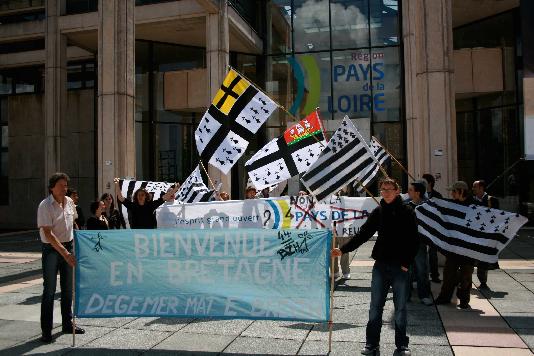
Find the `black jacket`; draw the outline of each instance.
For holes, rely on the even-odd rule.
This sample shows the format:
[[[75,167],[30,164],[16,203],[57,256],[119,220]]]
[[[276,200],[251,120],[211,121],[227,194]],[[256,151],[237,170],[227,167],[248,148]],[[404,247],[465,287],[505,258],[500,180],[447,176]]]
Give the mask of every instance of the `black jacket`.
[[[122,203],[127,207],[129,214],[129,221],[131,229],[153,229],[157,228],[157,223],[156,218],[154,213],[157,208],[165,202],[161,197],[159,199],[146,202],[144,205],[140,205],[129,200],[125,198]]]
[[[362,226],[357,234],[353,236],[341,249],[342,253],[347,253],[356,249],[371,238],[376,231],[378,231],[378,236],[372,252],[372,257],[378,261],[390,263],[396,263],[407,268],[410,266],[417,252],[418,244],[418,234],[415,213],[409,206],[404,205],[399,195],[391,204],[387,204],[383,199],[379,206],[372,211],[367,220]]]

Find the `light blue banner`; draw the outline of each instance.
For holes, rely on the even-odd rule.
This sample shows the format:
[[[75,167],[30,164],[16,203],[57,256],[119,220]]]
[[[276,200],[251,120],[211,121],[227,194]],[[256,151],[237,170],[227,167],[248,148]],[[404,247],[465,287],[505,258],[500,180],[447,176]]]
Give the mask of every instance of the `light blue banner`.
[[[329,314],[329,282],[328,273],[331,232],[327,230],[214,229],[196,230],[176,229],[158,229],[154,230],[113,230],[99,231],[79,230],[75,231],[75,246],[77,259],[75,313],[77,317],[157,316],[202,318],[206,317],[313,321],[327,321]]]

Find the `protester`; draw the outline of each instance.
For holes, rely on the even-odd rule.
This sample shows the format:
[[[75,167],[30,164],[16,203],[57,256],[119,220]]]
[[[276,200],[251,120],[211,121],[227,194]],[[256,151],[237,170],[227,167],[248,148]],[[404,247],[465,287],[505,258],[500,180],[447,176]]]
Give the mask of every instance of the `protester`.
[[[298,196],[306,196],[309,194],[305,191],[302,190],[298,192]]]
[[[245,192],[245,199],[256,199],[257,191],[255,187],[253,186],[247,186]]]
[[[157,223],[154,211],[166,201],[171,199],[175,195],[178,190],[180,185],[176,183],[174,188],[157,200],[152,200],[152,195],[149,194],[146,189],[142,188],[139,189],[134,193],[132,201],[124,197],[123,196],[119,186],[119,178],[114,179],[117,197],[120,202],[126,206],[129,212],[129,222],[132,229],[153,229],[157,227]]]
[[[109,224],[104,214],[103,213],[106,207],[105,203],[102,201],[95,201],[90,204],[90,211],[92,215],[87,221],[87,230],[105,230],[109,229]]]
[[[118,211],[114,201],[113,195],[109,193],[105,193],[101,196],[100,200],[104,202],[105,205],[105,209],[102,214],[103,214],[108,222],[109,229],[117,229],[126,228],[126,225],[124,219],[119,211]]]
[[[220,193],[219,194],[219,200],[224,201],[230,200],[230,197],[228,193],[224,191]]]
[[[429,242],[429,251],[428,249],[429,261],[430,273],[431,281],[435,283],[440,283],[441,281],[439,272],[438,265],[437,247],[431,242]],[[432,174],[426,173],[422,177],[427,183],[427,190],[426,195],[428,199],[435,198],[443,199],[443,197],[440,193],[434,190],[435,183],[435,179]]]
[[[71,198],[74,203],[76,207],[77,217],[75,220],[75,224],[74,228],[77,229],[83,229],[85,224],[85,220],[84,215],[82,209],[79,205],[79,195],[77,190],[72,188],[68,188],[66,196]]]
[[[366,347],[360,352],[365,355],[373,355],[379,353],[379,348],[383,309],[390,286],[393,290],[393,299],[395,307],[395,342],[398,355],[410,355],[409,345],[409,338],[406,334],[407,316],[406,304],[408,296],[409,267],[412,263],[417,251],[417,228],[415,214],[412,209],[402,203],[398,183],[389,177],[380,181],[379,186],[382,199],[379,206],[372,211],[367,220],[356,234],[340,249],[334,248],[331,256],[336,257],[354,250],[370,239],[377,230],[378,236],[371,255],[375,260],[372,273],[371,290],[371,300],[369,314],[369,320],[366,331]]]
[[[72,199],[66,196],[69,179],[68,175],[64,173],[55,173],[49,179],[48,187],[50,195],[39,204],[37,215],[37,223],[42,244],[43,291],[41,305],[41,326],[42,334],[41,341],[48,343],[52,342],[53,314],[54,299],[58,270],[60,276],[61,298],[62,332],[67,333],[73,333],[72,316],[72,282],[73,268],[76,262],[73,252],[73,231],[74,221],[77,217],[75,204]],[[73,331],[77,334],[84,334],[84,329],[77,327]]]
[[[430,287],[428,267],[428,256],[426,243],[427,239],[418,234],[419,243],[419,247],[417,251],[411,271],[411,272],[415,274],[415,278],[417,285],[418,296],[423,304],[429,306],[433,305]],[[423,198],[426,190],[425,188],[426,182],[423,180],[419,180],[411,183],[408,189],[408,194],[410,198],[409,206],[410,206],[415,210],[416,207],[424,202]]]
[[[269,198],[270,196],[270,191],[269,187],[262,189],[260,193],[260,196],[263,198]]]
[[[459,306],[462,310],[470,308],[470,293],[472,282],[472,274],[474,270],[475,261],[473,259],[443,250],[446,260],[443,272],[443,282],[440,293],[434,304],[447,304],[451,303],[452,296],[454,292],[455,286],[457,289],[456,294],[460,302]],[[475,203],[468,193],[469,189],[467,183],[463,181],[457,181],[449,188],[454,202],[463,205],[468,206]]]
[[[483,180],[478,180],[473,183],[472,189],[473,189],[474,198],[480,205],[485,206],[492,208],[499,209],[499,200],[495,197],[489,195],[486,191],[486,182]],[[477,276],[480,282],[479,289],[488,289],[487,281],[488,277],[488,270],[500,269],[498,263],[491,264],[484,262],[479,261],[477,264]]]

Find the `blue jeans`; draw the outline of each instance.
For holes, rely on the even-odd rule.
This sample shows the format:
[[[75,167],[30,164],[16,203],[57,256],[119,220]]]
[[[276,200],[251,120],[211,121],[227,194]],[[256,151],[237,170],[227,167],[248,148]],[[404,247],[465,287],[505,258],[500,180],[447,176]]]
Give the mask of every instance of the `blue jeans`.
[[[407,285],[409,282],[409,272],[402,271],[400,265],[376,261],[372,271],[371,294],[371,301],[369,313],[369,320],[366,330],[366,345],[378,346],[380,342],[380,336],[382,321],[383,309],[390,286],[393,288],[393,300],[395,308],[395,343],[397,347],[408,346],[409,339],[406,335],[407,315],[406,304],[408,297],[408,292]]]
[[[73,270],[59,253],[49,244],[42,243],[42,252],[43,288],[41,307],[41,328],[43,334],[50,334],[53,327],[53,318],[54,296],[56,289],[57,274],[59,270],[60,277],[61,297],[61,304],[62,324],[63,328],[70,328],[72,325],[72,292],[73,288],[72,283]],[[68,251],[72,253],[72,242],[63,244]]]
[[[417,253],[414,260],[412,271],[415,275],[415,279],[417,283],[417,287],[418,295],[419,299],[431,297],[429,277],[428,255],[427,250],[427,245],[420,243]]]

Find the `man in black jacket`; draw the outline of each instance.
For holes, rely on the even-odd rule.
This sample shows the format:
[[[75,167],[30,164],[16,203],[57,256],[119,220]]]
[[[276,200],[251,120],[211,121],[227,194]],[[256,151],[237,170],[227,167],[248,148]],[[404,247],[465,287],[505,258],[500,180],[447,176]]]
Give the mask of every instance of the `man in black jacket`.
[[[413,261],[418,248],[416,217],[412,209],[404,204],[399,196],[400,192],[398,184],[395,180],[388,178],[381,181],[379,185],[382,199],[379,206],[372,211],[367,220],[356,234],[340,249],[332,250],[332,256],[337,257],[356,249],[371,238],[378,230],[378,236],[371,255],[376,260],[372,272],[370,313],[366,331],[366,345],[362,352],[365,356],[378,354],[383,310],[390,285],[393,289],[393,299],[395,307],[395,342],[397,349],[397,354],[406,356],[411,354],[408,347],[409,339],[406,335],[407,316],[406,303],[408,298],[409,268]]]

